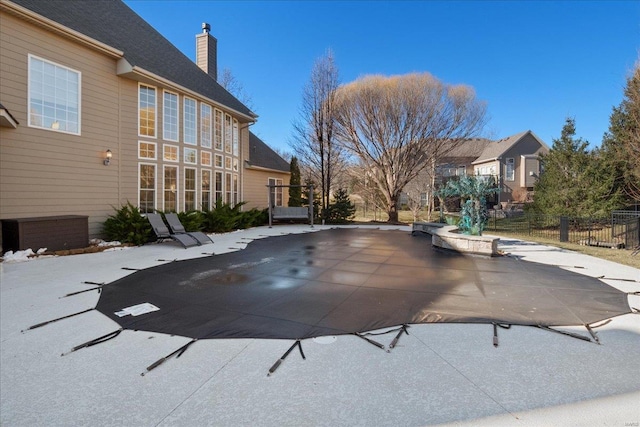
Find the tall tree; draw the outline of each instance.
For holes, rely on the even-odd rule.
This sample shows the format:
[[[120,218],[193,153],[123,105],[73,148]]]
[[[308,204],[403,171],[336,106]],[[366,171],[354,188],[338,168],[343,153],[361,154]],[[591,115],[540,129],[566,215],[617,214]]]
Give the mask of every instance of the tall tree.
[[[581,138],[576,138],[575,120],[567,117],[559,139],[554,139],[552,147],[548,154],[541,156],[543,172],[535,186],[535,197],[532,208],[536,211],[552,215],[564,215],[576,217],[597,216],[605,215],[619,203],[607,163],[602,161],[602,157],[598,151],[589,152],[588,147],[589,143]]]
[[[610,119],[609,131],[604,136],[601,148],[603,157],[608,161],[612,169],[618,171],[618,182],[624,189],[628,202],[635,203],[640,203],[640,61],[639,59],[631,76],[627,80],[623,100],[619,106],[614,107]]]
[[[293,186],[289,188],[289,197],[288,206],[295,207],[302,206],[302,188],[300,187],[301,183],[301,175],[299,167],[297,157],[293,156],[290,162],[290,185]]]
[[[435,164],[436,157],[445,155],[445,147],[451,150],[466,139],[479,133],[485,122],[485,104],[477,100],[472,87],[461,85],[446,85],[428,73],[389,77],[379,76],[368,76],[343,86],[337,91],[336,104],[336,133],[343,148],[358,159],[367,170],[376,171],[370,176],[385,198],[389,221],[397,222],[400,195],[404,187],[425,168]]]
[[[322,213],[326,212],[330,201],[332,181],[340,171],[342,153],[339,146],[335,145],[334,128],[335,93],[339,83],[338,70],[332,52],[328,51],[325,56],[318,59],[313,66],[310,79],[303,91],[302,104],[300,110],[300,117],[294,124],[293,149],[300,160],[314,175],[314,181],[319,185]]]

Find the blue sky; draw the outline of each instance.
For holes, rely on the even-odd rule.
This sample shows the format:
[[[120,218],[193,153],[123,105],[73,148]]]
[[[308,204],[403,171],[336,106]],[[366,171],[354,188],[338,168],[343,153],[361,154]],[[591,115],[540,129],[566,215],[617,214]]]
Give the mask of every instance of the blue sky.
[[[228,68],[252,99],[252,105],[259,118],[251,130],[272,147],[286,152],[292,136],[292,122],[298,117],[303,87],[307,83],[314,62],[332,49],[339,69],[341,82],[346,83],[368,74],[394,75],[415,72],[429,72],[444,82],[453,84],[464,83],[475,88],[478,98],[487,102],[489,120],[483,135],[497,139],[530,129],[549,145],[559,136],[566,117],[575,117],[578,136],[597,146],[607,130],[612,107],[620,104],[626,79],[640,55],[640,1],[282,1],[182,1],[124,0],[127,4],[191,59],[195,59],[195,35],[200,32],[202,22],[208,22],[218,42],[218,69]]]

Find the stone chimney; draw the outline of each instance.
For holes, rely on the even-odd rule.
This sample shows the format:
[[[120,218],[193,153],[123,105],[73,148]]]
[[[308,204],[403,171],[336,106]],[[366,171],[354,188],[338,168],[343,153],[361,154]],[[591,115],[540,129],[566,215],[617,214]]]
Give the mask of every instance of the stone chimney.
[[[207,23],[203,23],[202,28],[203,32],[196,35],[196,65],[217,81],[217,39],[209,34],[211,26]]]

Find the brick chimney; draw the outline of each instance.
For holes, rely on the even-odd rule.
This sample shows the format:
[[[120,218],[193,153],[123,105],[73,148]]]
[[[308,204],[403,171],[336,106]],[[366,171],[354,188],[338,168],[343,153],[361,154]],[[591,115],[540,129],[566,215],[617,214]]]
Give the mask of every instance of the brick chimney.
[[[196,35],[196,65],[217,81],[217,39],[209,34],[211,26],[207,23],[203,23],[202,28],[203,32]]]

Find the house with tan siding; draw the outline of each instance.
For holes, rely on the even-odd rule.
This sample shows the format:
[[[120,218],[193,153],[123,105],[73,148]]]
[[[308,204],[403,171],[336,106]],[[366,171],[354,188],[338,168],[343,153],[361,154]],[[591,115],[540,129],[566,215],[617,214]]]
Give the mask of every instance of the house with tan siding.
[[[88,217],[89,237],[100,237],[103,221],[119,206],[131,201],[143,212],[200,209],[213,207],[217,198],[233,205],[243,200],[255,207],[264,207],[253,190],[255,179],[267,186],[262,171],[247,166],[260,163],[260,159],[251,159],[249,126],[257,120],[257,115],[217,83],[217,42],[206,25],[196,37],[197,59],[194,63],[120,0],[76,1],[0,0],[0,220],[46,216],[79,215]]]

